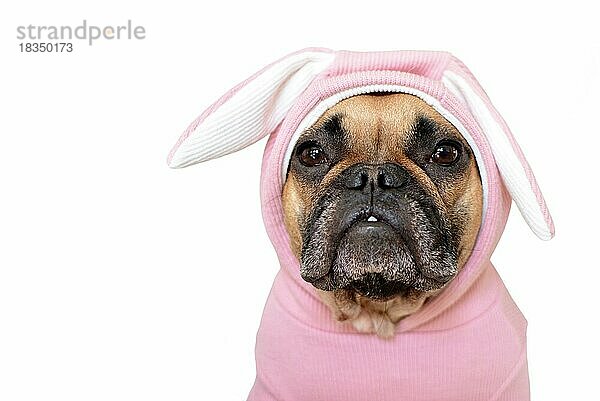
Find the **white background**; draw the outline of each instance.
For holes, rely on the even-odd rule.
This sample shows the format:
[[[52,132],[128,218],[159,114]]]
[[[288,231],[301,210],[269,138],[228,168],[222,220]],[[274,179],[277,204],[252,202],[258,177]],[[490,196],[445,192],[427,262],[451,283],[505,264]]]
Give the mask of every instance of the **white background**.
[[[352,50],[430,49],[451,50],[471,68],[514,131],[534,169],[556,221],[557,237],[549,243],[537,240],[515,210],[492,260],[529,321],[529,362],[533,400],[598,400],[599,341],[597,288],[600,277],[598,218],[600,39],[597,17],[589,2],[569,1],[557,7],[546,2],[408,2],[257,1],[167,2],[159,6],[144,2],[103,1],[94,6],[75,1],[4,2],[0,16],[0,400],[244,400],[254,380],[253,346],[262,308],[278,265],[260,218],[258,183],[263,142],[235,155],[183,170],[168,170],[164,159],[182,130],[208,105],[237,82],[286,53],[311,45]],[[145,41],[98,41],[91,47],[77,40],[72,54],[20,54],[15,30],[18,25],[79,25],[84,18],[96,25],[120,25],[130,19],[147,29]]]

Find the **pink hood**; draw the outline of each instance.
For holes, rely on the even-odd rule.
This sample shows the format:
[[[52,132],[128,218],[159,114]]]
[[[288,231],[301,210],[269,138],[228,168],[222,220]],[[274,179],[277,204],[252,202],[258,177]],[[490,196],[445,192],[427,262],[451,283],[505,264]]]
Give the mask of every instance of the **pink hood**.
[[[455,57],[446,52],[408,51],[363,53],[320,49],[304,49],[274,62],[228,92],[191,124],[170,153],[168,160],[170,167],[184,167],[237,151],[270,134],[262,162],[261,196],[263,216],[268,234],[277,252],[281,266],[267,303],[257,338],[257,378],[249,400],[455,400],[529,399],[525,337],[526,321],[514,304],[489,260],[504,228],[512,199],[535,234],[549,240],[554,234],[553,223],[532,172],[509,129],[469,70]],[[426,303],[420,311],[398,322],[394,339],[384,340],[372,335],[357,333],[350,324],[337,322],[316,295],[311,285],[301,280],[298,262],[291,252],[283,222],[281,194],[290,151],[298,135],[330,107],[343,99],[357,94],[382,91],[411,93],[426,101],[458,128],[474,150],[484,187],[484,217],[472,255],[457,277],[437,296]]]

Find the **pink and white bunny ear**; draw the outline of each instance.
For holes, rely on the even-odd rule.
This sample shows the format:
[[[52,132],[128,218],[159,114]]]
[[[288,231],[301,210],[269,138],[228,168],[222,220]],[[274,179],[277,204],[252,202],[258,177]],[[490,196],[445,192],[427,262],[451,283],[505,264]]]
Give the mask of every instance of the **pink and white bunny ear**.
[[[308,86],[317,75],[327,68],[335,56],[332,51],[325,49],[307,49],[289,55],[269,65],[225,94],[194,121],[181,136],[166,160],[171,168],[180,168],[216,158],[241,150],[273,132],[283,119],[297,98]]]
[[[520,148],[507,125],[470,71],[459,61],[455,59],[453,67],[444,72],[442,80],[446,87],[467,105],[478,122],[488,141],[499,171],[506,187],[525,220],[533,231],[540,239],[549,240],[554,236],[554,224],[533,173]]]

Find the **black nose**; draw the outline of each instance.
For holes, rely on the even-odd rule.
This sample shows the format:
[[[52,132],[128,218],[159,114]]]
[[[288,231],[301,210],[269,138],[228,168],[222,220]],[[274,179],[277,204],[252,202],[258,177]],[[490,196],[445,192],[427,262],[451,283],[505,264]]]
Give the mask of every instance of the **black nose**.
[[[406,170],[399,165],[392,163],[385,163],[383,164],[370,165],[368,164],[356,164],[348,168],[344,173],[344,184],[347,189],[358,190],[370,189],[371,190],[380,189],[385,190],[401,188],[406,183],[408,176]]]

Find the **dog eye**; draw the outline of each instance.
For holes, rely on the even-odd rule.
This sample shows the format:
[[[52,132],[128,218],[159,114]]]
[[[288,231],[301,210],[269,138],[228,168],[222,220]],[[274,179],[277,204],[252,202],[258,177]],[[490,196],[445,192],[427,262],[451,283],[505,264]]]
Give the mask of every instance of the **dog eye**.
[[[450,166],[458,160],[459,156],[459,145],[455,143],[451,142],[444,141],[439,143],[436,147],[436,149],[431,156],[430,161],[439,165],[444,166]]]
[[[318,145],[313,143],[309,143],[301,147],[299,153],[299,158],[302,164],[309,167],[313,167],[325,163],[327,160],[327,156],[322,148]]]

